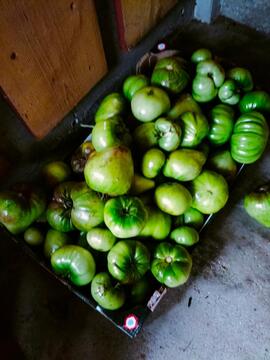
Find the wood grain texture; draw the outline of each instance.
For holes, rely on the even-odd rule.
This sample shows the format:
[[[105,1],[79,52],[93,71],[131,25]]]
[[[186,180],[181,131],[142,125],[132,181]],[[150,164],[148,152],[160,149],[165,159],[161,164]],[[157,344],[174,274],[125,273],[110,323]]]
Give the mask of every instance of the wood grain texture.
[[[137,44],[140,39],[153,27],[157,24],[160,19],[177,3],[177,0],[115,0],[120,1],[121,5],[121,9],[123,18],[124,34],[125,42],[128,48],[132,47]]]
[[[107,68],[93,0],[1,0],[0,11],[0,86],[10,102],[36,137],[41,138],[47,134],[79,101],[106,72]]]

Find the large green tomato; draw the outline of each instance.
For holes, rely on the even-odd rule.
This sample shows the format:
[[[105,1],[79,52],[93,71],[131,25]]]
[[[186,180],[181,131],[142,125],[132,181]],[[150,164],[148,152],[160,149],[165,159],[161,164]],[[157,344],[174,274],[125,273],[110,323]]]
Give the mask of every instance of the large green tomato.
[[[184,59],[176,57],[170,57],[166,58],[163,58],[158,61],[155,66],[152,74],[151,81],[152,85],[160,86],[172,93],[177,94],[184,90],[188,83],[190,79],[190,77],[186,69],[186,62]]]
[[[130,150],[124,146],[111,147],[100,152],[95,153],[88,159],[84,169],[84,174],[87,185],[94,190],[112,196],[122,195],[127,193],[131,186],[134,174],[133,162]]]
[[[202,61],[208,60],[212,59],[212,54],[210,50],[206,48],[200,48],[193,52],[192,56],[191,57],[191,62],[196,64]]]
[[[125,293],[123,287],[118,284],[114,284],[113,280],[107,272],[97,273],[93,279],[91,285],[91,294],[94,299],[98,304],[98,305],[107,310],[116,310],[122,307],[125,301]]]
[[[122,196],[115,198],[111,199],[106,202],[104,210],[104,221],[106,225],[109,229],[116,237],[121,238],[128,238],[137,236],[141,231],[145,225],[147,218],[147,212],[142,202],[139,198],[130,196]]]
[[[108,95],[102,100],[96,112],[95,117],[95,122],[97,123],[113,117],[117,115],[122,115],[125,109],[125,100],[121,94],[116,92]]]
[[[65,245],[66,245],[70,242],[70,238],[67,234],[53,229],[49,229],[46,235],[43,251],[46,258],[50,259],[52,254],[58,249]]]
[[[145,75],[139,74],[137,75],[132,75],[127,78],[124,82],[123,87],[123,92],[126,98],[130,101],[131,101],[136,92],[145,87],[149,85],[150,81],[149,80]]]
[[[237,173],[237,165],[235,161],[233,159],[229,150],[219,150],[210,156],[208,160],[208,168],[217,172],[224,176],[224,177],[227,181],[231,181],[236,177]]]
[[[153,120],[157,118],[163,114],[169,111],[170,107],[170,100],[168,96],[165,91],[156,87],[152,86],[147,86],[149,87],[145,87],[138,91],[136,93],[133,97],[131,103],[131,109],[133,114],[135,118],[143,122],[148,122]]]
[[[244,207],[248,214],[257,221],[264,226],[268,228],[270,228],[270,193],[269,184],[265,184],[257,189],[258,190],[253,191],[245,196],[244,201]]]
[[[182,134],[181,128],[179,125],[165,118],[160,118],[155,121],[155,127],[157,132],[158,140],[158,144],[160,148],[166,151],[171,151],[175,150],[179,147],[181,138],[181,132]]]
[[[144,237],[148,238],[149,237],[156,240],[163,240],[169,235],[171,228],[171,222],[172,224],[171,216],[165,213],[156,207],[154,206],[147,206],[146,208],[148,215],[146,223],[139,235],[139,236],[144,238]]]
[[[164,212],[175,216],[183,214],[191,205],[192,201],[191,195],[187,189],[182,185],[178,183],[174,182],[164,183],[158,186],[155,191],[155,201],[158,207]]]
[[[13,190],[4,190],[0,192],[0,222],[7,230],[13,234],[18,234],[23,232],[36,220],[43,214],[46,208],[46,198],[44,193],[38,188],[30,184],[17,184]]]
[[[66,181],[70,178],[71,174],[71,170],[70,168],[65,162],[61,161],[52,161],[44,166],[42,170],[42,175],[46,182],[49,186],[53,187],[62,182]]]
[[[253,88],[253,81],[252,76],[249,70],[245,68],[240,67],[236,67],[231,69],[226,74],[228,78],[233,80],[235,81],[237,85],[242,91],[247,92],[251,91]]]
[[[165,154],[159,149],[153,148],[147,151],[143,156],[142,161],[142,172],[145,177],[150,178],[155,178],[160,172],[166,160]]]
[[[234,111],[229,105],[219,104],[212,108],[211,113],[210,129],[208,134],[208,138],[211,143],[215,145],[222,145],[226,143],[230,138],[233,130],[234,122]]]
[[[122,283],[131,284],[141,279],[150,267],[150,254],[148,250],[145,245],[138,241],[132,240],[124,240],[117,242],[110,251],[108,255],[108,269],[111,275],[116,279]]]
[[[92,229],[87,232],[87,241],[91,248],[92,248],[98,251],[106,252],[110,250],[114,244],[116,240],[116,238],[108,229],[100,228],[97,227]]]
[[[128,129],[122,120],[119,116],[116,116],[106,120],[100,121],[95,125],[92,131],[92,143],[96,151],[101,151],[105,149],[113,146],[117,146],[122,144],[128,146],[131,144],[131,136]]]
[[[193,228],[188,226],[182,226],[173,230],[170,235],[170,239],[174,240],[177,243],[181,245],[187,246],[191,246],[195,244],[199,241],[199,235],[197,231]]]
[[[182,94],[175,103],[167,114],[166,116],[171,120],[176,120],[182,115],[187,112],[201,113],[202,112],[200,107],[196,101],[194,100],[190,94]]]
[[[235,81],[231,79],[229,79],[225,81],[219,89],[218,92],[218,96],[221,102],[230,105],[235,105],[239,103],[241,97],[240,90]]]
[[[153,260],[151,264],[151,271],[154,276],[160,283],[164,284],[168,287],[172,288],[184,284],[188,279],[191,271],[192,265],[192,259],[186,249],[180,245],[173,245],[167,242],[163,242],[158,245],[155,250],[153,256]]]
[[[208,214],[215,213],[225,206],[229,196],[228,184],[227,183],[223,176],[213,171],[208,170],[204,170],[197,178],[192,181],[191,186],[191,190],[193,197],[193,201],[192,206],[204,214]]]
[[[87,250],[79,246],[75,245],[65,245],[58,249],[52,254],[51,259],[51,263],[52,267],[56,274],[68,278],[71,282],[77,286],[83,286],[89,284],[93,278],[95,273],[96,267],[94,259],[91,253]]]
[[[185,213],[174,219],[174,227],[177,227],[181,225],[187,225],[192,227],[196,229],[200,229],[202,227],[204,220],[204,215],[199,211],[198,210],[191,207],[185,212]]]
[[[147,123],[137,126],[133,134],[133,138],[135,143],[139,148],[141,151],[145,151],[157,145],[158,143],[158,134],[155,125],[155,123],[151,122]]]
[[[243,96],[239,104],[239,108],[241,113],[247,113],[251,111],[267,112],[268,114],[270,111],[270,96],[267,92],[263,91],[251,91],[253,92],[249,92]]]
[[[201,171],[203,166],[206,161],[206,156],[201,152],[196,150],[190,149],[180,149],[175,151],[171,152],[167,160],[163,169],[163,174],[168,177],[175,179],[179,181],[190,181],[197,177]]]
[[[233,129],[233,133],[231,139],[231,154],[234,160],[240,163],[249,164],[254,162],[260,158],[263,153],[267,143],[269,132],[268,125],[263,115],[257,112],[252,112],[241,115],[236,122]]]
[[[207,136],[209,129],[209,127],[208,122],[206,118],[203,114],[187,112],[181,116],[181,120],[180,125],[182,129],[182,135],[181,146],[184,147],[195,147],[201,143],[203,139]]]

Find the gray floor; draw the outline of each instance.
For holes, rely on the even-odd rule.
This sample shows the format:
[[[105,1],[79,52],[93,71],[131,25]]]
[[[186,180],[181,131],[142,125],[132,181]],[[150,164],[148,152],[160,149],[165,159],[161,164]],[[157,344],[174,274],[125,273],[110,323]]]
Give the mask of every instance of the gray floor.
[[[270,177],[270,161],[269,152],[260,163],[245,170],[238,180],[228,205],[203,232],[200,244],[194,254],[194,265],[192,277],[186,286],[170,291],[147,321],[140,335],[135,340],[130,340],[99,315],[83,304],[23,254],[7,239],[3,238],[0,244],[0,261],[7,271],[1,273],[0,284],[2,290],[1,303],[1,317],[6,329],[10,328],[10,333],[19,344],[27,359],[96,359],[142,359],[155,360],[167,358],[186,360],[270,360],[270,232],[256,223],[246,215],[242,208],[241,198],[246,191]]]

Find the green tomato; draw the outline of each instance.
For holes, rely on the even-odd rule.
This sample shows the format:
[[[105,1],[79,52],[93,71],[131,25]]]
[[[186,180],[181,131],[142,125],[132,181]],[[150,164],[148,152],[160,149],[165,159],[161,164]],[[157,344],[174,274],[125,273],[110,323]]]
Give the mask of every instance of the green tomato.
[[[70,238],[67,234],[53,229],[49,229],[46,235],[44,245],[43,251],[46,258],[50,259],[53,253],[58,249],[66,245],[70,242]]]
[[[142,202],[139,198],[130,196],[122,196],[115,198],[111,199],[106,202],[104,210],[104,221],[106,225],[109,229],[116,237],[121,238],[128,238],[137,236],[141,231],[145,225],[147,218],[147,212]]]
[[[174,182],[169,183],[164,183],[158,186],[155,191],[155,201],[158,207],[164,212],[175,216],[183,214],[191,205],[192,199],[191,195],[187,189],[181,184]]]
[[[106,252],[110,250],[114,244],[116,240],[116,238],[108,229],[100,228],[96,227],[87,232],[87,241],[91,248],[92,248],[98,251]]]
[[[135,173],[134,176],[133,180],[129,193],[131,195],[137,195],[142,194],[142,193],[152,189],[155,187],[155,182],[152,180],[144,177],[140,175]]]
[[[41,230],[33,226],[30,226],[24,233],[24,238],[25,242],[32,246],[38,246],[42,244],[44,240],[44,238],[43,234]]]
[[[233,130],[234,122],[234,110],[230,106],[222,104],[218,104],[212,108],[210,116],[211,119],[210,124],[210,129],[208,134],[208,138],[211,143],[218,146],[226,143],[230,138]]]
[[[158,136],[158,144],[160,148],[166,151],[171,151],[175,150],[179,147],[181,138],[181,133],[182,133],[181,129],[179,125],[165,118],[160,118],[155,121],[155,128],[157,132]]]
[[[170,239],[175,241],[178,244],[186,246],[191,246],[195,244],[199,241],[199,235],[197,231],[193,228],[188,226],[182,226],[173,230],[170,235]]]
[[[96,112],[95,117],[95,122],[98,123],[98,122],[106,120],[115,116],[123,114],[123,113],[125,109],[125,100],[121,94],[116,92],[108,95],[102,100]]]
[[[15,235],[23,232],[35,221],[43,214],[46,208],[46,199],[45,195],[42,190],[30,184],[17,184],[13,190],[4,190],[0,192],[0,223],[11,233]]]
[[[186,69],[186,62],[184,59],[176,57],[169,57],[167,58],[161,58],[156,64],[152,73],[151,82],[153,85],[160,86],[172,93],[177,94],[181,92],[187,85],[190,79],[190,77]]]
[[[218,96],[222,103],[224,103],[230,105],[235,105],[239,103],[240,99],[240,90],[235,81],[231,79],[225,81],[218,91]]]
[[[160,172],[166,160],[165,154],[159,149],[153,148],[149,150],[143,155],[142,162],[142,172],[144,176],[151,179],[156,177]]]
[[[127,193],[131,186],[134,174],[133,162],[130,150],[126,147],[121,145],[103,150],[103,151],[94,153],[87,161],[84,171],[85,180],[88,186],[95,191],[114,196],[122,195]]]
[[[204,222],[204,215],[199,211],[198,210],[191,207],[185,212],[185,213],[174,219],[174,227],[178,227],[181,225],[187,225],[192,227],[196,229],[200,229],[202,226]]]
[[[95,274],[96,267],[94,259],[91,253],[87,250],[79,246],[75,245],[65,245],[58,249],[52,254],[51,259],[51,264],[53,269],[55,273],[61,276],[66,277],[74,284],[77,286],[83,286],[89,284],[93,278]]]
[[[109,274],[105,272],[96,274],[93,279],[91,285],[91,294],[94,299],[98,304],[98,305],[107,310],[116,310],[122,307],[125,301],[125,294],[124,290],[122,286],[118,284],[113,285],[113,281]]]
[[[100,121],[95,125],[92,131],[92,143],[96,151],[101,151],[105,149],[113,146],[117,146],[122,144],[128,146],[131,144],[132,139],[128,129],[122,120],[119,116],[115,116],[106,120]]]
[[[252,112],[241,115],[236,122],[233,129],[233,133],[231,139],[231,152],[232,158],[236,161],[240,163],[248,164],[252,163],[256,161],[260,158],[263,153],[267,143],[269,132],[268,125],[263,115],[257,112]]]
[[[139,235],[139,236],[145,238],[149,238],[147,237],[157,240],[163,240],[169,235],[171,228],[171,222],[172,224],[171,216],[165,213],[156,207],[152,206],[147,206],[146,208],[148,215],[145,225]]]
[[[136,92],[141,89],[149,85],[150,81],[149,80],[145,75],[140,74],[136,75],[132,75],[125,79],[123,86],[123,92],[125,97],[130,101],[131,101]]]
[[[202,61],[208,60],[212,59],[212,54],[210,50],[205,48],[200,48],[193,52],[193,53],[191,57],[191,62],[196,64]]]
[[[206,161],[206,156],[201,152],[196,150],[190,149],[181,149],[171,152],[167,160],[163,169],[163,174],[168,177],[175,179],[179,181],[188,181],[192,180],[197,177],[200,173],[204,164]]]
[[[189,278],[192,266],[192,259],[186,249],[180,245],[173,245],[167,242],[163,242],[158,245],[155,250],[153,256],[153,260],[151,264],[151,271],[154,277],[161,283],[165,285],[170,288],[176,287],[181,285],[185,283]]]
[[[270,193],[269,186],[270,185],[266,184],[257,189],[257,190],[251,192],[245,196],[244,201],[244,207],[247,212],[251,217],[264,226],[268,228],[270,228]]]
[[[237,165],[235,161],[233,159],[229,150],[220,150],[211,155],[211,156],[208,160],[208,167],[211,169],[224,176],[224,177],[228,182],[233,180],[236,177],[237,173]]]
[[[197,66],[196,71],[197,73],[193,81],[192,86],[192,95],[195,100],[199,102],[208,102],[214,99],[218,93],[218,89],[223,83],[225,79],[225,73],[223,69],[219,64],[214,61],[210,59],[211,60],[200,61]]]
[[[244,95],[239,103],[239,108],[241,113],[246,113],[254,110],[256,111],[269,113],[270,111],[270,96],[267,92],[263,91],[253,91]]]
[[[167,118],[171,120],[176,120],[182,115],[187,112],[200,113],[202,112],[200,107],[190,94],[182,94],[179,98],[175,103],[167,114]]]
[[[45,180],[45,181],[49,186],[54,187],[58,184],[62,182],[66,181],[70,178],[71,174],[71,172],[70,168],[65,162],[61,161],[52,161],[44,166],[42,170],[42,175]]]
[[[145,245],[138,241],[132,240],[123,240],[116,243],[110,251],[107,258],[108,260],[108,269],[111,275],[116,279],[122,283],[127,284],[132,284],[141,279],[150,267],[150,254],[148,250]]]
[[[227,77],[230,79],[234,80],[239,88],[245,92],[248,92],[252,90],[253,88],[253,81],[252,76],[249,70],[244,68],[238,67],[237,67],[230,69],[227,73]]]
[[[133,134],[133,138],[135,143],[139,148],[143,152],[157,145],[158,143],[158,134],[155,125],[155,123],[151,122],[140,125],[136,128]]]
[[[86,162],[90,155],[94,153],[96,151],[95,150],[91,141],[85,141],[85,142],[81,144],[79,148],[75,151],[71,158],[71,166],[74,173],[79,174],[83,173]]]
[[[228,199],[229,195],[228,185],[226,181],[223,176],[213,171],[208,170],[204,170],[197,178],[192,181],[191,186],[191,192],[193,196],[193,201],[192,206],[199,211],[204,214],[209,214],[218,212],[222,208],[224,207]]]
[[[182,137],[181,146],[184,147],[194,147],[200,144],[207,135],[209,130],[209,126],[206,117],[202,114],[187,112],[188,113],[184,113],[181,117]]]
[[[170,107],[170,100],[168,96],[165,91],[156,87],[152,86],[147,86],[136,92],[132,99],[131,104],[131,109],[133,114],[135,118],[143,122],[149,122],[157,118],[163,114],[169,111]]]

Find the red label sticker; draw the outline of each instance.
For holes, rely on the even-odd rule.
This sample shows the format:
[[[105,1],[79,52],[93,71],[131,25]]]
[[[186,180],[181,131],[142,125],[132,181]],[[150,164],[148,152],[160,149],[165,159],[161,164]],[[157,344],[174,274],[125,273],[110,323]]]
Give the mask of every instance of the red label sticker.
[[[127,330],[131,331],[132,330],[136,329],[137,328],[139,324],[139,320],[138,317],[133,314],[130,314],[125,318],[123,327]]]

